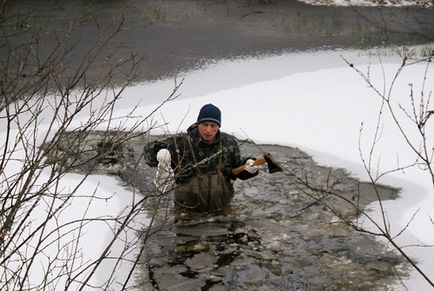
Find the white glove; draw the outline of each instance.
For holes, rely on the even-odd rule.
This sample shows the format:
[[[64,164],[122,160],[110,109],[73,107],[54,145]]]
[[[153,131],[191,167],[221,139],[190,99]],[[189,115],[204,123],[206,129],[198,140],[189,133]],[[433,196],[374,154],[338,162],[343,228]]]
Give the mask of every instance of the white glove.
[[[255,165],[254,166],[255,161],[251,159],[248,159],[245,164],[245,171],[249,172],[249,173],[253,174],[257,172],[259,168],[259,166]]]
[[[159,166],[170,166],[171,162],[171,156],[170,152],[166,149],[160,149],[157,154],[156,158],[159,163]]]
[[[155,179],[154,184],[159,192],[164,193],[169,190],[173,187],[174,179],[174,175],[173,171],[171,167],[171,156],[170,152],[166,149],[160,149],[157,154],[156,158],[159,163],[157,167],[157,171]]]

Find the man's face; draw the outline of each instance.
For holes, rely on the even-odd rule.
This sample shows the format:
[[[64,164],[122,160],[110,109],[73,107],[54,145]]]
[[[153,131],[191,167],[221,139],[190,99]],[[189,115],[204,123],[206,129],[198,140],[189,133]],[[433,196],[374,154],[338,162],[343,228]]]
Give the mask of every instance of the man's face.
[[[217,123],[213,122],[203,122],[198,124],[198,128],[200,136],[206,143],[210,144],[214,142],[216,137],[216,135],[219,129],[219,125]]]

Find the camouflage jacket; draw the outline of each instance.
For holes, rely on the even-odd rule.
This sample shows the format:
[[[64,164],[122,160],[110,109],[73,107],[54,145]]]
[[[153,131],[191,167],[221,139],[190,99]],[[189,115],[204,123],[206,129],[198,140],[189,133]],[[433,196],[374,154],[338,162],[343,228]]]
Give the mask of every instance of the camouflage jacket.
[[[207,144],[200,138],[197,126],[198,125],[194,124],[188,128],[187,133],[182,133],[165,139],[152,142],[145,147],[145,159],[148,165],[154,167],[158,165],[156,158],[157,153],[160,149],[165,148],[169,150],[172,158],[171,165],[174,170],[177,183],[181,184],[187,181],[193,176],[203,174],[214,174],[220,171],[227,180],[234,180],[238,178],[243,180],[248,179],[257,175],[257,173],[251,174],[246,171],[241,172],[238,176],[233,175],[231,170],[243,164],[247,158],[243,159],[240,155],[238,143],[234,137],[225,133],[219,131],[213,144]]]

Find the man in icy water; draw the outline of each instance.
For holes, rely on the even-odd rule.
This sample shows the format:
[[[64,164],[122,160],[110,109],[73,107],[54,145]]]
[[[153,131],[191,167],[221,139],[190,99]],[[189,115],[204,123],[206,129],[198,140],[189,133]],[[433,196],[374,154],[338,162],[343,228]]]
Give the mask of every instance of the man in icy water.
[[[174,173],[175,183],[174,201],[176,212],[193,212],[206,213],[222,211],[229,203],[234,195],[233,181],[237,179],[245,180],[258,175],[258,166],[255,166],[253,158],[241,158],[238,144],[235,138],[220,131],[221,121],[221,110],[212,104],[206,104],[201,108],[196,122],[189,127],[186,133],[181,133],[163,140],[158,140],[149,144],[145,152],[145,157],[147,164],[153,167],[170,166]],[[243,171],[237,175],[233,174],[231,170],[242,165],[246,165]]]

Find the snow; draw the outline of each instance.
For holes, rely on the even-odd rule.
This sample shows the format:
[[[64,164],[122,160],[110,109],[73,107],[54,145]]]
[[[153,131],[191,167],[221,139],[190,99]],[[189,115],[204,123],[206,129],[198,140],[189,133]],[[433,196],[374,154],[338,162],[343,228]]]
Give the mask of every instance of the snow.
[[[68,207],[59,215],[57,220],[48,224],[46,229],[53,229],[58,225],[62,226],[74,221],[78,221],[84,218],[91,221],[85,223],[78,242],[78,230],[71,232],[80,225],[77,223],[61,228],[58,236],[52,235],[52,240],[59,240],[59,245],[55,244],[46,247],[43,254],[48,257],[39,256],[40,264],[36,265],[32,270],[30,281],[36,282],[46,274],[46,267],[50,260],[50,254],[55,254],[62,249],[60,258],[65,260],[78,253],[75,265],[76,270],[84,270],[94,263],[113,238],[113,233],[120,226],[112,221],[113,218],[123,216],[120,214],[129,212],[135,194],[128,191],[113,177],[101,175],[90,175],[78,189]],[[132,231],[124,231],[120,237],[110,249],[110,257],[134,258],[134,250],[130,250],[125,254],[125,242],[131,244],[137,240],[137,236],[134,230],[142,230],[148,222],[143,213],[136,215],[129,225]],[[107,281],[111,274],[114,260],[105,260],[97,271],[95,276],[89,281],[90,285],[97,286]],[[64,193],[68,193],[83,179],[83,175],[70,173],[62,178],[60,188],[64,188]],[[114,279],[121,282],[128,274],[130,264],[124,261],[116,270]],[[44,210],[42,206],[33,213],[34,220],[33,224],[38,226],[38,219],[44,218]],[[57,272],[55,268],[49,274],[52,278],[56,278]],[[88,275],[90,271],[85,271],[83,277]],[[73,283],[70,289],[77,290]],[[75,251],[74,244],[78,245]]]
[[[88,282],[90,286],[101,286],[110,280],[114,285],[118,282],[124,282],[132,265],[129,260],[135,259],[140,247],[140,238],[137,233],[143,231],[150,224],[145,212],[136,209],[142,196],[121,184],[119,179],[112,176],[100,175],[90,175],[86,177],[80,174],[67,173],[45,191],[39,202],[32,200],[17,214],[17,218],[26,224],[23,233],[14,240],[14,245],[25,244],[18,251],[16,257],[12,255],[7,265],[8,273],[2,267],[0,271],[1,281],[9,277],[5,274],[22,269],[30,268],[28,279],[24,285],[24,289],[34,289],[41,285],[43,278],[49,281],[53,280],[44,290],[64,289],[70,278],[67,277],[64,262],[68,261],[72,276],[77,275],[76,284],[72,282],[69,288],[76,291],[83,280],[91,274],[94,265],[99,259],[105,248],[111,243],[107,259],[103,260],[95,273]],[[13,180],[14,175],[20,174],[25,158],[25,152],[19,147],[10,154],[9,160],[1,172],[2,181],[9,179],[8,184]],[[49,110],[45,110],[39,117],[43,121],[37,126],[38,134],[37,139],[39,143],[49,128],[48,124],[51,119]],[[43,169],[40,173],[36,170],[35,187],[39,187],[49,181],[51,173],[50,169]],[[7,127],[4,119],[0,119],[1,136],[1,143],[5,142],[7,134]],[[129,223],[126,228],[119,232],[117,239],[112,242],[114,236],[129,213],[133,214],[128,219]],[[31,258],[34,256],[35,262],[21,266],[20,257]],[[9,135],[11,139],[18,135],[17,130],[12,123]],[[31,211],[31,218],[27,220],[19,218],[25,216],[27,211]],[[117,260],[109,258],[121,258],[114,273],[113,269]],[[0,183],[0,188],[2,192],[7,187],[6,183]],[[47,218],[54,213],[54,209],[60,209],[51,220]],[[21,122],[29,117],[24,113],[20,116]],[[28,151],[32,150],[32,141],[28,139]],[[32,232],[36,233],[30,240],[26,241]],[[4,144],[0,145],[0,149],[4,150]],[[74,126],[80,124],[79,119]],[[34,203],[34,209],[29,205]]]
[[[178,132],[184,130],[195,121],[200,107],[207,103],[213,103],[222,110],[222,130],[242,138],[249,138],[258,143],[269,143],[294,146],[306,151],[320,164],[344,168],[360,179],[368,180],[359,155],[359,136],[362,122],[361,151],[367,155],[373,136],[381,101],[356,72],[344,63],[342,56],[366,72],[369,65],[372,78],[381,89],[383,85],[383,68],[386,74],[386,84],[390,84],[392,76],[399,66],[401,59],[393,54],[382,54],[381,60],[383,67],[379,65],[379,59],[366,51],[337,50],[268,56],[225,61],[214,63],[203,69],[184,73],[177,81],[184,80],[177,99],[166,104],[152,116],[152,120],[164,125],[153,133],[161,131]],[[433,185],[428,174],[417,168],[392,173],[382,178],[379,182],[403,189],[400,198],[394,201],[388,201],[384,203],[393,233],[397,233],[404,227],[417,211],[417,215],[398,241],[400,245],[434,244],[434,227],[429,218],[434,214]],[[136,196],[112,177],[95,175],[89,177],[81,187],[79,193],[93,193],[97,187],[97,195],[104,199],[91,200],[91,206],[86,214],[87,200],[78,198],[71,202],[71,213],[62,213],[63,220],[68,221],[84,216],[93,217],[117,216],[130,206]],[[128,88],[116,108],[114,118],[126,115],[136,103],[139,107],[134,115],[143,118],[152,112],[172,91],[175,79],[144,83]],[[396,168],[398,155],[401,165],[411,162],[416,158],[404,143],[402,137],[391,122],[389,115],[384,114],[381,123],[381,137],[376,146],[374,164],[381,172]],[[101,225],[95,222],[86,226],[86,233],[79,246],[85,262],[97,257],[110,237],[113,226]],[[405,69],[395,85],[393,97],[408,108],[409,83],[414,83],[416,93],[420,93],[425,64],[417,64]],[[431,248],[409,247],[405,250],[419,261],[419,265],[430,278],[434,278],[434,253]],[[432,290],[416,272],[412,272],[411,277],[404,282],[410,290]],[[62,188],[77,184],[83,176],[75,174],[69,174],[62,179]],[[430,92],[433,88],[433,73],[429,71],[425,91]],[[371,206],[373,216],[380,219],[378,206],[374,202]],[[134,220],[138,229],[147,222],[142,216]],[[78,125],[87,118],[85,113],[74,122]],[[105,275],[103,271],[98,277],[102,282]],[[132,232],[126,231],[126,236],[135,236]],[[31,278],[37,278],[40,274],[34,272]],[[434,121],[429,121],[426,126],[432,127]]]

